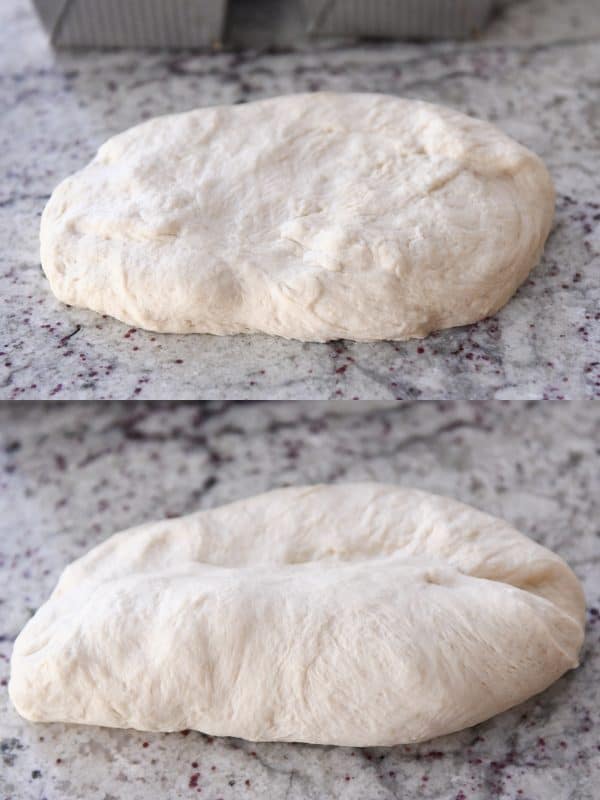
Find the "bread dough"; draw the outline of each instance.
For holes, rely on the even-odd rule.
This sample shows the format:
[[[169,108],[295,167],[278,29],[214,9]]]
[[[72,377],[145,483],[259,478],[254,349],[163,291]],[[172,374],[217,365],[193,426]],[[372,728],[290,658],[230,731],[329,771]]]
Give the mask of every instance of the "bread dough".
[[[130,325],[162,332],[228,334],[262,332],[305,341],[404,339],[426,336],[432,330],[471,323],[498,311],[522,283],[539,258],[553,218],[554,189],[542,161],[491,125],[440,106],[378,94],[313,93],[288,96],[235,106],[207,108],[150,120],[107,141],[89,166],[62,182],[53,194],[42,216],[41,261],[55,295],[63,302],[116,317]]]
[[[158,731],[189,729],[252,740],[293,741],[357,746],[386,745],[423,740],[473,725],[538,693],[576,664],[583,637],[583,593],[575,576],[561,559],[501,521],[451,499],[375,483],[285,488],[208,511],[141,526],[115,535],[66,568],[52,596],[27,624],[14,645],[9,693],[18,711],[29,720],[73,722]]]

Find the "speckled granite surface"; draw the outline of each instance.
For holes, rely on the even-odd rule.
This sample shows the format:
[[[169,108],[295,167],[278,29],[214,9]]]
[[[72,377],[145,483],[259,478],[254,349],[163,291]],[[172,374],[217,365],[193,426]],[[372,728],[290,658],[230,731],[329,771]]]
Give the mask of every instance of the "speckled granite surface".
[[[250,800],[254,798],[387,800],[415,798],[453,800],[594,800],[600,784],[600,576],[598,467],[600,436],[600,407],[591,403],[497,404],[319,404],[158,405],[71,404],[0,406],[0,740],[0,797],[21,800],[205,798],[209,800]],[[46,599],[64,566],[116,530],[154,518],[182,514],[285,484],[374,478],[448,494],[503,517],[565,558],[583,582],[588,602],[587,636],[580,666],[537,698],[470,730],[413,747],[358,749],[282,744],[254,744],[232,739],[214,739],[195,732],[166,735],[62,725],[33,725],[20,719],[8,702],[6,686],[12,641],[31,613]]]
[[[385,44],[358,48],[321,46],[313,51],[275,54],[253,52],[206,54],[124,52],[52,54],[26,0],[4,0],[0,6],[0,233],[4,244],[0,256],[2,314],[0,318],[0,396],[7,398],[230,398],[486,398],[587,397],[600,394],[600,277],[600,177],[597,167],[600,157],[598,79],[600,72],[600,11],[596,0],[525,0],[511,5],[477,43]],[[493,319],[405,344],[305,344],[263,337],[161,336],[127,328],[116,321],[62,306],[52,297],[38,262],[38,229],[40,212],[56,182],[87,162],[105,138],[151,116],[207,104],[236,102],[289,92],[321,89],[374,90],[441,102],[492,121],[543,156],[554,178],[558,194],[556,222],[542,263],[508,306]]]

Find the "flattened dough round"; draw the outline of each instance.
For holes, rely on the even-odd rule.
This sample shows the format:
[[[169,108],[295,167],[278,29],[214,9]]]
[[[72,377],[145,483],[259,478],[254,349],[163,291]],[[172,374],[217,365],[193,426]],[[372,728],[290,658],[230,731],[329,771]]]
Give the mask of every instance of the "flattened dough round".
[[[583,595],[576,577],[559,557],[522,535],[506,523],[448,498],[376,483],[285,488],[208,511],[138,527],[114,536],[65,569],[51,598],[27,624],[14,645],[9,693],[20,714],[31,720],[72,722],[160,731],[188,729],[255,740],[292,741],[359,746],[387,745],[423,740],[470,726],[510,707],[544,689],[576,664],[583,637]]]
[[[554,189],[541,160],[491,125],[436,105],[377,94],[312,93],[287,96],[235,106],[206,108],[151,120],[108,140],[88,166],[59,184],[42,215],[41,261],[55,295],[63,302],[116,317],[128,324],[160,332],[229,334],[260,332],[306,341],[404,339],[424,336],[433,330],[471,323],[496,312],[518,288],[540,257],[553,217]]]

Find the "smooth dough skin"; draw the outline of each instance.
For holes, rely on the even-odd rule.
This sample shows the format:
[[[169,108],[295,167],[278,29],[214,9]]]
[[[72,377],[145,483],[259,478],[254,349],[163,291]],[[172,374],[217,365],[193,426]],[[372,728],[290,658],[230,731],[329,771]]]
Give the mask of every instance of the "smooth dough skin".
[[[554,193],[551,179],[539,158],[489,124],[432,104],[377,94],[318,93],[280,97],[241,105],[206,108],[151,120],[106,141],[90,164],[61,183],[46,206],[41,224],[41,261],[54,293],[65,303],[110,315],[132,325],[158,332],[228,334],[261,332],[304,341],[404,339],[424,337],[433,330],[472,323],[496,312],[510,298],[539,259],[553,219]]]
[[[157,731],[191,730],[258,741],[289,741],[358,746],[390,745],[423,740],[473,725],[540,692],[576,664],[583,637],[584,598],[578,580],[562,560],[501,521],[451,499],[376,483],[286,488],[185,517],[144,525],[115,535],[66,568],[52,596],[27,624],[14,645],[9,692],[16,709],[29,720],[74,722]]]

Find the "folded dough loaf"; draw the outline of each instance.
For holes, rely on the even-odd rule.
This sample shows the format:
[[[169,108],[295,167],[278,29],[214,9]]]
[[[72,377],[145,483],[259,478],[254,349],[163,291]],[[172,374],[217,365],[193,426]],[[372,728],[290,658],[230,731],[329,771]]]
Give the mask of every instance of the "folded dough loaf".
[[[31,619],[15,642],[9,692],[20,714],[34,721],[62,721],[161,731],[190,729],[253,740],[295,741],[360,746],[419,741],[472,725],[541,691],[576,664],[583,636],[583,596],[578,580],[562,560],[501,521],[451,499],[374,483],[283,489],[185,517],[142,526],[117,534],[66,568],[50,600]]]
[[[553,218],[554,192],[547,170],[536,156],[491,125],[432,104],[375,94],[314,93],[293,95],[236,106],[207,108],[150,120],[107,141],[89,165],[60,184],[44,211],[41,229],[41,261],[55,295],[63,302],[113,316],[131,325],[162,332],[226,334],[260,332],[308,341],[402,339],[425,336],[432,330],[471,323],[497,311],[519,287],[539,258]]]

